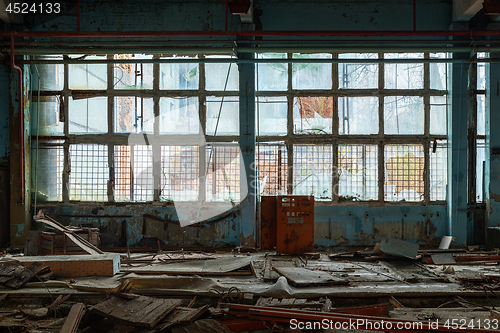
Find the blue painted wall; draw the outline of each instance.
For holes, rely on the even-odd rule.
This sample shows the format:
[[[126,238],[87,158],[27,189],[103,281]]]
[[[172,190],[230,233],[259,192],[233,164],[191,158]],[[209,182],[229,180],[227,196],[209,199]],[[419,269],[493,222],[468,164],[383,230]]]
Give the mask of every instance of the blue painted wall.
[[[447,205],[420,206],[416,205],[380,205],[376,207],[361,204],[346,206],[317,206],[315,210],[316,228],[315,232],[316,246],[359,246],[372,244],[384,237],[406,238],[430,246],[435,246],[441,237],[447,233]],[[413,0],[385,1],[352,0],[347,4],[341,0],[255,0],[255,30],[413,30],[412,17]],[[160,0],[154,1],[108,1],[86,0],[81,3],[81,31],[137,31],[159,30],[197,31],[224,30],[224,0],[211,1],[199,0],[171,1]],[[48,214],[65,223],[91,223],[98,227],[110,225],[110,219],[98,215],[117,215],[129,217],[112,217],[117,224],[126,223],[126,241],[132,246],[144,237],[153,234],[160,235],[167,245],[180,246],[211,246],[238,245],[240,241],[240,215],[233,216],[220,222],[209,223],[201,227],[189,227],[182,229],[172,223],[145,221],[142,214],[150,214],[166,220],[177,221],[174,208],[142,205],[116,206],[105,206],[93,216],[92,211],[97,205],[70,204],[53,204],[40,207]],[[417,30],[448,30],[451,22],[452,1],[418,0],[417,5]],[[63,5],[63,13],[59,15],[30,16],[25,20],[29,30],[76,31],[76,1]],[[240,17],[229,15],[229,30],[240,30]],[[0,84],[4,86],[9,82],[0,70]],[[89,215],[93,217],[68,219],[69,215]],[[0,127],[0,157],[2,152],[2,131]],[[407,43],[410,38],[400,38]],[[150,230],[144,231],[145,224]]]

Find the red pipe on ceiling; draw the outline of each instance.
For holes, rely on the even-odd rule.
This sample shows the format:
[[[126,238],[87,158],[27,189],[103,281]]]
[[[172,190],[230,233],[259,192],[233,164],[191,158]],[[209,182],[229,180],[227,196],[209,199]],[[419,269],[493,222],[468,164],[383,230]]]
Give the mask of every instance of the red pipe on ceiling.
[[[23,90],[23,76],[22,69],[15,64],[14,39],[14,35],[11,35],[11,66],[19,72],[18,79],[18,87],[19,93],[18,97],[19,101],[19,169],[20,185],[21,199],[21,203],[24,203],[25,196],[24,163],[24,118],[23,97],[24,99]]]
[[[500,30],[488,30],[452,31],[445,30],[431,31],[402,31],[397,31],[98,31],[92,32],[86,31],[82,32],[66,31],[4,31],[0,32],[0,36],[37,37],[56,37],[81,38],[85,37],[94,38],[116,37],[120,38],[127,37],[131,38],[164,37],[270,37],[295,37],[299,36],[308,37],[408,37],[473,37],[500,36]]]

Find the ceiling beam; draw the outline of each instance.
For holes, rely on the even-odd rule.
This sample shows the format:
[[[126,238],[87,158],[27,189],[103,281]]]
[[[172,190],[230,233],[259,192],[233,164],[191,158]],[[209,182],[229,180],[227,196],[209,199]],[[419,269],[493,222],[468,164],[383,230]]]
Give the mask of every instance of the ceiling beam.
[[[453,22],[466,22],[470,20],[477,12],[483,8],[483,0],[453,0]]]

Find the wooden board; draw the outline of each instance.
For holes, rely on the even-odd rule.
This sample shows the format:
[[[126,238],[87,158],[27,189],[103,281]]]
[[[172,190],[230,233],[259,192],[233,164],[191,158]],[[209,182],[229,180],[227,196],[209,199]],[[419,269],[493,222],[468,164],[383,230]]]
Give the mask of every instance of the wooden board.
[[[326,272],[317,270],[311,270],[303,268],[291,267],[273,267],[273,269],[283,276],[285,276],[290,284],[297,287],[304,286],[332,285],[345,285],[350,284],[348,280],[337,278]]]
[[[203,260],[177,263],[167,264],[154,264],[137,267],[125,268],[121,270],[124,272],[128,272],[158,274],[176,274],[217,275],[253,275],[253,271],[251,267],[253,263],[252,257],[246,257],[236,257],[222,258],[211,260]]]
[[[173,310],[171,314],[169,314],[167,318],[160,323],[161,324],[156,325],[157,331],[162,331],[168,328],[178,324],[190,324],[193,322],[209,310],[209,305],[205,305],[197,309],[181,307],[179,307]]]
[[[106,301],[92,307],[92,311],[121,323],[137,326],[146,327],[152,327],[155,325],[179,305],[181,304],[181,300],[173,299],[160,299],[143,296],[141,296],[131,300],[128,300],[117,297],[113,297]]]
[[[14,271],[13,278],[6,282],[5,286],[15,289],[21,288],[34,277],[36,273],[40,272],[40,267],[43,266],[41,262],[34,262],[27,265],[24,269],[19,272],[19,270]]]
[[[90,255],[73,255],[51,256],[34,256],[16,257],[15,259],[21,262],[24,266],[28,266],[34,262],[39,262],[50,267],[55,276],[62,277],[74,277],[97,276],[112,276],[120,271],[120,258],[119,254],[107,253],[108,254]]]
[[[69,313],[67,318],[60,331],[60,333],[76,333],[81,320],[85,311],[85,307],[86,306],[81,303],[76,303],[78,304],[73,305]]]

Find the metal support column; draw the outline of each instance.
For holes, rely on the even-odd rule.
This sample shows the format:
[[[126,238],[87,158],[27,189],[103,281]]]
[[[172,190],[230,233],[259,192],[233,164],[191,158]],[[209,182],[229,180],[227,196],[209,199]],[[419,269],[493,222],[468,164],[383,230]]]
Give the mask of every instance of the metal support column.
[[[456,244],[463,245],[470,241],[469,235],[473,235],[473,226],[468,225],[467,214],[467,159],[468,155],[467,144],[468,97],[468,63],[452,63],[449,78],[450,95],[450,108],[448,112],[448,192],[447,200],[448,202],[448,215],[447,234],[456,237]],[[469,54],[454,54],[452,58],[457,59],[469,58]]]
[[[240,137],[240,147],[242,155],[241,164],[240,190],[242,203],[241,214],[241,226],[240,239],[241,245],[255,247],[257,236],[256,213],[256,188],[255,184],[258,184],[255,165],[255,152],[256,138],[255,121],[256,117],[255,112],[255,65],[252,63],[242,63],[238,65],[239,73],[239,105]],[[239,54],[238,59],[252,59],[254,54]],[[244,197],[245,193],[249,193]]]

